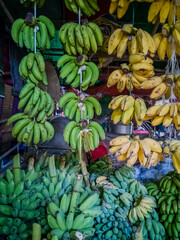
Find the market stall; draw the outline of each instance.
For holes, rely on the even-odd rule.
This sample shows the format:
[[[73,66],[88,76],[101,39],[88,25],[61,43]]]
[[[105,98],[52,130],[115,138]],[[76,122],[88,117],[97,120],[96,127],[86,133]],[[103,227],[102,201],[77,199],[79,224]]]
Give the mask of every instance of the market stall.
[[[106,2],[99,0],[17,0],[12,3],[0,1],[3,35],[0,39],[1,73],[0,78],[1,138],[0,219],[0,239],[12,240],[16,239],[49,240],[87,239],[98,240],[104,239],[121,240],[178,240],[180,236],[180,142],[179,138],[180,122],[180,2],[170,0],[131,1],[123,0],[110,0]]]

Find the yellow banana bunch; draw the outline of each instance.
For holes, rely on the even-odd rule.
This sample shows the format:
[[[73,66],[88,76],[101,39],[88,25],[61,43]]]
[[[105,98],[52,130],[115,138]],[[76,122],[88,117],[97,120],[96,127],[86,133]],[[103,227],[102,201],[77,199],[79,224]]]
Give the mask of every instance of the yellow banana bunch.
[[[156,48],[154,40],[148,32],[144,31],[141,29],[134,28],[131,24],[124,24],[122,28],[116,29],[112,34],[109,39],[108,46],[108,53],[109,55],[114,54],[117,52],[117,58],[121,58],[126,51],[127,49],[129,54],[129,55],[136,54],[140,52],[146,55],[149,53],[151,57],[154,57],[156,50]]]
[[[109,109],[112,109],[113,111],[112,115],[111,116],[111,120],[113,120],[113,123],[116,124],[120,121],[122,121],[122,123],[126,125],[130,123],[134,116],[136,122],[138,126],[141,126],[143,122],[143,120],[146,114],[146,106],[143,100],[139,98],[136,99],[136,100],[131,96],[124,95],[120,95],[112,100],[109,105]]]
[[[158,142],[153,139],[149,138],[146,138],[142,140],[139,140],[136,136],[136,139],[131,139],[130,140],[128,136],[120,136],[115,138],[110,141],[110,150],[109,148],[110,153],[118,155],[117,160],[120,161],[127,161],[127,166],[131,167],[132,166],[139,160],[141,166],[146,166],[144,167],[148,168],[151,166],[155,166],[158,164],[162,157],[162,150],[161,146]]]
[[[156,105],[151,107],[147,110],[145,119],[153,119],[152,124],[152,126],[156,126],[162,123],[163,125],[163,126],[167,127],[171,124],[174,123],[175,126],[177,130],[180,130],[180,103],[175,103],[171,104],[167,103],[163,105]]]
[[[180,99],[180,75],[175,75],[174,78],[175,85],[174,86],[173,91],[177,99]]]
[[[172,140],[170,143],[169,147],[170,151],[172,153],[172,157],[174,168],[178,171],[176,172],[180,173],[180,141],[178,140]]]
[[[167,55],[168,59],[171,59],[173,51],[175,51],[176,55],[180,56],[180,20],[178,20],[174,25],[164,24],[162,28],[162,32],[160,33],[156,33],[153,37],[155,44],[155,50],[157,53],[160,60],[164,60]]]
[[[127,0],[111,0],[109,11],[110,14],[114,14],[113,13],[117,12],[117,18],[120,19],[126,14],[128,8],[130,3],[134,1],[134,0],[129,1]],[[152,2],[155,0],[137,0],[140,2]]]
[[[160,83],[160,81],[158,82],[157,80],[157,85],[153,90],[151,93],[150,98],[153,99],[157,100],[158,99],[162,98],[163,95],[165,95],[165,99],[169,99],[171,96],[171,87],[173,84],[174,80],[174,76],[172,75],[163,75],[160,77],[162,81]]]
[[[148,22],[153,22],[151,23],[155,24],[157,20],[158,22],[158,18],[161,24],[162,23],[168,22],[169,25],[172,25],[174,21],[174,19],[180,20],[180,16],[179,11],[180,13],[180,7],[177,3],[176,1],[170,0],[155,0],[151,5],[148,14]]]
[[[149,79],[150,78],[154,77],[155,74],[153,65],[153,60],[151,58],[147,57],[142,53],[136,53],[138,54],[133,54],[129,56],[129,65],[132,72],[133,78],[135,78],[140,84],[139,83],[139,88],[141,88],[141,83]]]

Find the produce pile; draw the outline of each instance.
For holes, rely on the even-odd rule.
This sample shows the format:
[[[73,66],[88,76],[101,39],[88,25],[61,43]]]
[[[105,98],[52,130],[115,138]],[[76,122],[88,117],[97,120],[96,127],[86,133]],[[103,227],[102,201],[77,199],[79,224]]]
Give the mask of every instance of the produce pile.
[[[110,141],[110,146],[111,148],[109,149],[110,153],[115,154],[118,156],[117,160],[120,161],[127,161],[127,166],[131,167],[132,166],[139,160],[141,166],[146,166],[144,167],[149,168],[152,166],[156,166],[159,162],[163,160],[162,151],[162,149],[160,143],[150,138],[144,138],[143,140],[139,140],[139,138],[137,137],[131,140],[129,136],[120,136],[115,138]]]
[[[138,228],[143,224],[143,232],[147,235],[148,229],[144,222],[148,219],[153,225],[154,221],[162,230],[159,234],[154,228],[154,235],[164,235],[164,231],[158,220],[153,198],[147,195],[147,191],[145,187],[135,180],[132,172],[135,169],[124,166],[118,170],[113,170],[107,178],[103,175],[99,176],[94,173],[89,176],[89,184],[83,180],[83,176],[80,169],[78,155],[67,152],[62,156],[47,156],[46,153],[40,156],[38,162],[34,165],[34,158],[29,158],[28,170],[22,170],[20,164],[20,156],[16,155],[13,160],[13,171],[7,170],[5,177],[0,179],[0,211],[1,215],[0,222],[0,232],[9,239],[26,239],[35,233],[31,231],[33,226],[33,230],[40,228],[36,233],[36,240],[47,236],[47,239],[63,239],[67,238],[74,239],[78,236],[86,236],[87,239],[108,239],[111,237],[114,239],[134,239]],[[135,208],[136,202],[141,200],[141,207]],[[136,212],[138,219],[134,218]],[[40,224],[34,226],[33,223]],[[148,207],[150,203],[152,207]],[[134,220],[132,224],[132,216]]]
[[[166,230],[168,240],[169,239],[175,239],[173,240],[179,239],[180,235],[180,230],[179,226],[180,220],[179,208],[180,196],[179,192],[180,184],[180,179],[179,175],[175,172],[169,172],[168,174],[161,179],[159,183],[150,183],[146,185],[149,195],[151,195],[155,197],[157,201],[160,220],[164,226]]]
[[[35,19],[32,13],[28,13],[26,19],[18,18],[20,19],[15,20],[12,26],[11,35],[14,42],[18,44],[20,48],[25,47],[30,50],[33,51],[35,50],[35,43],[34,39],[35,35],[34,31],[37,31],[36,36],[36,40],[37,48],[39,48],[42,50],[51,48],[50,47],[50,39],[54,37],[55,35],[55,27],[51,20],[45,16],[42,15]]]
[[[85,54],[86,54],[91,50],[95,53],[97,52],[98,46],[102,46],[103,42],[103,38],[102,33],[99,27],[95,23],[91,22],[82,24],[82,25],[72,22],[68,23],[65,23],[60,29],[59,34],[59,38],[62,44],[64,44],[65,51],[70,55]]]

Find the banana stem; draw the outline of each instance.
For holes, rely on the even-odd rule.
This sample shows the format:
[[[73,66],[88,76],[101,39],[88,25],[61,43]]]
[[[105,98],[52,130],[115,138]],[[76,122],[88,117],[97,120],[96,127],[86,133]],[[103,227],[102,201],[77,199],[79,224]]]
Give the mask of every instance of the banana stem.
[[[20,160],[20,156],[18,153],[13,159],[13,167],[14,179],[14,183],[16,187],[21,181],[21,171]]]
[[[33,170],[34,170],[34,158],[32,157],[30,157],[28,163],[28,171]]]
[[[51,180],[55,185],[57,182],[57,177],[55,164],[54,155],[50,157],[49,160],[49,171]]]
[[[86,161],[87,161],[86,154],[85,152],[84,154],[84,158],[81,162],[81,166],[82,172],[86,185],[89,186],[90,185],[89,174],[87,170]]]
[[[41,226],[39,224],[35,223],[33,225],[32,236],[32,240],[41,240]]]
[[[66,160],[65,156],[62,156],[60,160],[59,167],[60,170],[65,168]]]
[[[44,163],[46,158],[47,152],[46,152],[42,155],[41,156],[38,162],[35,166],[35,170],[38,172],[39,172],[41,167]]]
[[[80,173],[77,177],[75,186],[74,187],[74,188],[71,200],[70,207],[70,212],[74,213],[76,209],[79,196],[80,196],[80,191],[82,184],[83,178],[81,174]]]

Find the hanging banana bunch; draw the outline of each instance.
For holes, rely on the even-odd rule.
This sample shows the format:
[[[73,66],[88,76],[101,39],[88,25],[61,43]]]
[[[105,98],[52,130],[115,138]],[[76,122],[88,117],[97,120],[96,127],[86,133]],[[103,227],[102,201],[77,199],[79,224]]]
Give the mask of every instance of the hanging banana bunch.
[[[108,46],[108,53],[109,55],[117,53],[117,57],[120,58],[123,56],[127,49],[129,55],[140,53],[142,53],[146,55],[149,54],[151,58],[155,56],[155,44],[153,39],[149,33],[140,29],[135,28],[130,24],[124,24],[122,28],[116,29],[112,34],[109,39]]]
[[[172,154],[172,158],[174,167],[177,171],[179,175],[180,173],[180,141],[178,140],[172,140],[167,147],[169,147],[169,150]]]
[[[34,8],[32,7],[34,7],[34,3],[36,2],[36,7],[40,8],[44,5],[45,1],[46,0],[20,0],[20,3],[24,5],[24,6],[29,8],[30,7]]]
[[[84,93],[79,96],[72,92],[69,92],[65,94],[60,98],[58,103],[60,108],[64,107],[63,108],[64,112],[64,115],[70,119],[73,119],[75,116],[75,121],[78,122],[81,120],[93,119],[95,112],[98,116],[102,114],[102,109],[100,103],[93,97],[85,97]]]
[[[82,24],[82,25],[72,22],[70,23],[65,23],[60,29],[59,34],[59,38],[61,42],[64,46],[66,52],[70,55],[84,54],[86,55],[90,50],[96,53],[98,49],[98,46],[102,47],[103,42],[103,38],[102,33],[98,25],[92,22]]]
[[[126,125],[130,123],[133,118],[135,118],[135,120],[138,126],[141,126],[143,122],[143,120],[146,114],[146,106],[145,102],[141,99],[139,98],[135,99],[131,96],[124,95],[120,95],[112,100],[109,105],[109,109],[112,109],[113,111],[112,115],[111,116],[111,120],[113,120],[113,123],[116,124],[121,121],[122,121],[122,123]]]
[[[149,138],[146,138],[142,140],[136,139],[129,139],[129,136],[120,136],[115,138],[110,141],[110,153],[118,155],[117,160],[120,161],[127,161],[127,166],[130,167],[137,163],[138,159],[141,165],[141,166],[145,166],[148,170],[151,166],[156,166],[162,158],[162,150],[161,146],[158,142],[153,139]]]
[[[34,38],[35,34],[34,32],[36,27],[37,32],[36,35],[36,47],[42,50],[51,48],[50,47],[50,39],[54,37],[55,35],[55,27],[51,20],[45,16],[42,15],[35,19],[32,13],[28,13],[26,19],[24,19],[20,18],[15,21],[12,26],[11,35],[15,43],[17,43],[20,48],[25,47],[33,52],[35,48],[35,43]]]
[[[175,103],[171,104],[169,103],[167,103],[163,105],[157,105],[150,107],[147,111],[145,119],[153,119],[152,124],[152,126],[156,126],[162,123],[164,125],[162,126],[169,127],[170,125],[170,124],[174,123],[176,129],[179,130],[180,130],[180,105],[179,103]]]
[[[12,130],[12,134],[15,139],[16,137],[18,142],[23,142],[27,145],[29,145],[33,142],[35,145],[42,141],[42,143],[52,139],[54,135],[54,129],[50,122],[48,121],[51,117],[54,112],[55,106],[54,102],[49,94],[30,82],[25,85],[21,91],[19,96],[20,100],[18,106],[18,110],[24,109],[23,113],[18,113],[14,115],[9,119],[7,124],[9,125],[14,122],[17,121]]]
[[[99,11],[100,9],[97,3],[97,0],[64,0],[66,6],[69,11],[73,11],[75,14],[79,14],[79,9],[81,10],[81,14],[84,14],[89,17],[96,14],[96,11]]]
[[[174,21],[174,19],[180,20],[180,5],[178,5],[176,0],[155,0],[151,5],[148,14],[148,22],[152,22],[154,25],[158,20],[159,19],[161,24],[168,22],[169,25],[172,25]]]
[[[99,70],[97,66],[92,62],[86,62],[87,58],[88,60],[87,56],[83,55],[81,55],[77,57],[71,56],[67,54],[65,54],[58,60],[57,65],[58,68],[61,68],[60,73],[60,77],[67,80],[65,80],[67,84],[72,84],[70,85],[74,88],[76,88],[80,86],[80,77],[79,70],[81,66],[86,66],[86,69],[82,71],[82,80],[81,87],[83,91],[88,90],[86,89],[90,86],[93,86],[97,81],[99,77]]]
[[[132,0],[131,1],[125,0],[111,0],[109,11],[110,14],[112,14],[117,11],[117,18],[120,19],[125,15],[128,9],[130,3],[134,1]],[[155,0],[147,0],[141,1],[143,0],[137,0],[140,2],[152,2]]]
[[[93,150],[99,146],[99,135],[103,141],[105,138],[105,134],[103,129],[100,124],[96,123],[98,122],[93,122],[93,121],[84,128],[83,129],[82,123],[78,123],[74,121],[72,121],[66,125],[63,135],[64,135],[64,141],[68,143],[70,146],[72,151],[76,151],[80,149],[84,149],[86,153],[87,152],[91,150],[93,151]],[[81,138],[81,144],[80,142],[80,137]]]
[[[180,21],[177,21],[174,25],[164,24],[162,28],[162,32],[160,33],[156,33],[153,37],[155,44],[157,53],[160,60],[164,60],[167,55],[168,59],[172,59],[171,58],[174,50],[176,54],[176,55],[180,56]]]
[[[155,87],[161,83],[162,81],[161,77],[156,77],[154,72],[153,61],[152,59],[148,57],[141,53],[137,53],[139,54],[134,54],[129,56],[129,65],[125,64],[120,65],[121,69],[118,69],[112,72],[109,77],[107,82],[107,86],[110,87],[115,86],[113,85],[117,84],[117,90],[122,93],[125,88],[130,91],[130,90],[133,91],[133,88],[140,89],[151,89]]]
[[[45,62],[43,57],[40,52],[36,52],[34,55],[34,53],[30,53],[22,59],[19,65],[19,72],[21,77],[24,81],[33,83],[33,84],[37,85],[41,82],[45,85],[47,86],[48,85],[46,72],[45,71]]]

